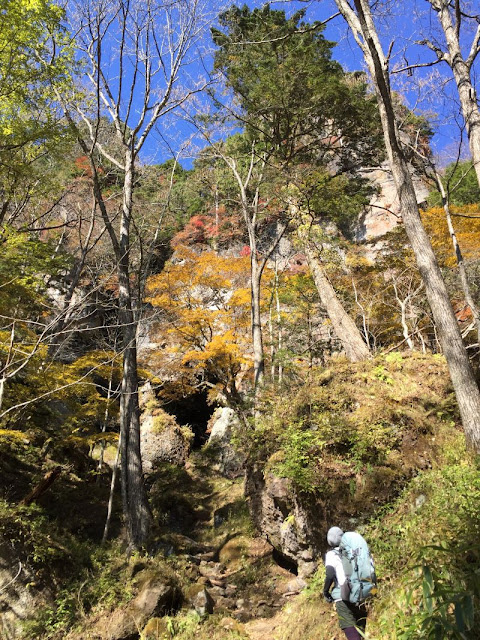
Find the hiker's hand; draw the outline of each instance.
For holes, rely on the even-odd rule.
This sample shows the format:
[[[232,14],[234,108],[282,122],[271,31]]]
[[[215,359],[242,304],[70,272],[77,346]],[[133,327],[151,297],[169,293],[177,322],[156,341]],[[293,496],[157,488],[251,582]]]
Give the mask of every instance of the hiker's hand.
[[[328,603],[332,603],[334,601],[333,597],[329,594],[324,594],[325,599]]]

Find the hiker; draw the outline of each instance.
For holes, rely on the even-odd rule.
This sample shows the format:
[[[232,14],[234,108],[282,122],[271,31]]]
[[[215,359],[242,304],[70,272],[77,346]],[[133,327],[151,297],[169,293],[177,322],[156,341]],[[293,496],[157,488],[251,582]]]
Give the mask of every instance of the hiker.
[[[338,615],[340,627],[345,634],[348,640],[361,640],[365,631],[367,614],[365,599],[373,594],[376,582],[373,564],[366,542],[358,533],[352,532],[344,533],[339,527],[334,526],[327,532],[327,541],[331,549],[327,553],[325,559],[326,575],[323,592],[327,601],[335,603],[335,607]]]

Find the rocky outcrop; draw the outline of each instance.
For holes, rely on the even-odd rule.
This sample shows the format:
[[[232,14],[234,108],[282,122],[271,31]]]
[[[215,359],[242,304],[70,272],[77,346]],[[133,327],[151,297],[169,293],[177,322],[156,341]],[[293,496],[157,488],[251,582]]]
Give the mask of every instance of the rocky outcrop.
[[[316,569],[323,549],[322,538],[321,518],[317,518],[317,523],[311,515],[316,512],[301,501],[292,489],[288,479],[276,477],[273,473],[265,473],[260,469],[250,469],[247,473],[245,492],[249,500],[250,512],[257,528],[261,531],[268,541],[284,558],[297,567],[299,577],[303,578],[313,573]]]
[[[34,573],[25,562],[21,560],[9,544],[4,543],[0,545],[0,638],[7,640],[13,640],[21,637],[21,631],[22,623],[32,618],[39,608],[53,601],[52,595],[47,589],[40,589],[36,582]]]
[[[148,570],[139,574],[136,580],[138,587],[138,592],[135,598],[126,605],[115,610],[109,614],[104,616],[96,622],[88,637],[98,640],[136,640],[140,637],[140,633],[151,618],[159,618],[178,609],[181,605],[182,595],[178,587],[170,582],[166,582],[164,576]]]
[[[389,232],[402,222],[401,209],[395,185],[390,171],[387,166],[382,166],[363,173],[378,190],[360,217],[356,233],[356,239],[360,241],[364,240],[368,241],[373,240]],[[424,181],[413,173],[413,181],[418,204],[427,201],[429,190]]]
[[[209,422],[209,428],[210,434],[206,449],[211,455],[213,459],[212,463],[214,470],[226,477],[232,478],[237,477],[243,474],[244,458],[235,448],[232,441],[236,429],[240,427],[240,422],[236,414],[231,408],[223,407],[219,407],[214,412]]]

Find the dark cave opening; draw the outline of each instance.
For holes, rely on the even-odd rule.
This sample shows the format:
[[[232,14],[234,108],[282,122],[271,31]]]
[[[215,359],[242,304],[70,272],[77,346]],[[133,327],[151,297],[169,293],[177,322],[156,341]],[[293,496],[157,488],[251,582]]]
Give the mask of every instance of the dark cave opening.
[[[184,426],[189,426],[194,434],[193,448],[198,450],[208,439],[207,429],[209,421],[216,407],[207,403],[207,391],[199,391],[194,394],[170,401],[167,406],[164,407],[167,412],[174,415],[179,425]]]
[[[298,575],[298,569],[296,563],[292,560],[282,554],[276,549],[274,548],[272,552],[272,558],[277,565],[284,569],[285,569],[294,575]]]

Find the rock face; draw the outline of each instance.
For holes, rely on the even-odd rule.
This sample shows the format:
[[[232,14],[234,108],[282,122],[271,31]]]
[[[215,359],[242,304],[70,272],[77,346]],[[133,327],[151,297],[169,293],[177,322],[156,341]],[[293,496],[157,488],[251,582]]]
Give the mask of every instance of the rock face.
[[[240,426],[239,420],[235,413],[232,409],[225,407],[221,407],[216,409],[209,422],[210,436],[207,445],[207,451],[210,451],[214,457],[213,468],[223,475],[230,478],[237,477],[243,474],[244,461],[242,456],[236,451],[232,443],[232,439],[236,428]]]
[[[402,222],[400,205],[391,173],[387,167],[384,166],[364,173],[380,191],[372,197],[369,205],[360,218],[355,239],[360,241],[364,240],[369,241],[377,238],[390,231]],[[413,181],[418,203],[420,204],[426,201],[429,192],[427,187],[423,181],[413,173]]]
[[[22,622],[32,618],[34,614],[40,607],[52,602],[52,595],[46,590],[39,590],[33,586],[26,586],[35,584],[35,576],[25,563],[21,561],[13,550],[8,544],[2,543],[0,547],[0,638],[7,640],[13,640],[21,637],[21,626]]]
[[[250,511],[256,526],[266,537],[269,543],[285,558],[297,567],[299,577],[303,578],[313,573],[316,569],[324,547],[321,522],[321,517],[316,523],[312,515],[316,511],[309,506],[302,503],[292,490],[289,481],[283,478],[279,478],[270,473],[265,474],[259,469],[250,469],[247,473],[245,492],[249,499]]]

